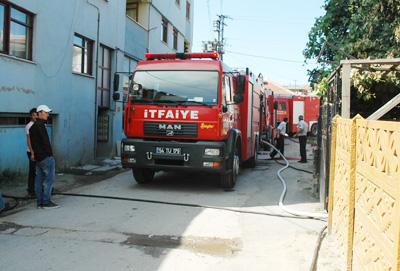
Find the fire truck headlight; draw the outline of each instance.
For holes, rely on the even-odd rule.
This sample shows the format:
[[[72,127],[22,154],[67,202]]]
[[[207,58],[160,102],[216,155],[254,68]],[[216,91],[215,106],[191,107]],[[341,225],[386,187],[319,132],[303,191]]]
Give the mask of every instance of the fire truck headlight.
[[[124,145],[124,151],[127,152],[135,152],[135,146],[133,145]]]
[[[219,156],[220,154],[220,149],[208,148],[207,149],[206,147],[205,152],[204,154],[210,156]]]

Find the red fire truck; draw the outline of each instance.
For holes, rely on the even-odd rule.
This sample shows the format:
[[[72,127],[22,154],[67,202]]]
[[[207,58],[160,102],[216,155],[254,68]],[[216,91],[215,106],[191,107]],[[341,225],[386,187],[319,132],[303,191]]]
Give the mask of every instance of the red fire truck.
[[[303,115],[305,121],[308,125],[308,132],[315,136],[317,135],[318,129],[318,119],[319,115],[320,99],[316,96],[285,95],[278,95],[272,98],[275,104],[275,112],[271,107],[271,115],[275,114],[276,118],[273,122],[278,122],[282,121],[284,117],[288,117],[288,134],[295,134],[297,130],[298,119],[299,115]]]
[[[221,187],[231,188],[235,185],[240,165],[245,162],[251,166],[255,166],[256,153],[259,144],[262,113],[266,111],[262,106],[263,80],[261,76],[256,77],[248,69],[244,72],[234,72],[218,59],[218,53],[213,53],[198,53],[146,54],[146,60],[139,62],[131,78],[128,102],[124,112],[124,131],[127,138],[123,139],[121,149],[122,165],[132,169],[135,180],[139,183],[144,183],[152,180],[156,171],[163,170],[169,171],[182,170],[207,172],[219,174]]]

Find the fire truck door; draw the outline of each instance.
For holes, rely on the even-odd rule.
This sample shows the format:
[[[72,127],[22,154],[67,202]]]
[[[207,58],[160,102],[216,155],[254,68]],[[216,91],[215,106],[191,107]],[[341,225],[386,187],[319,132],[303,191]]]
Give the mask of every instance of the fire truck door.
[[[293,101],[293,124],[296,125],[298,124],[298,119],[299,115],[303,115],[304,117],[304,101]]]

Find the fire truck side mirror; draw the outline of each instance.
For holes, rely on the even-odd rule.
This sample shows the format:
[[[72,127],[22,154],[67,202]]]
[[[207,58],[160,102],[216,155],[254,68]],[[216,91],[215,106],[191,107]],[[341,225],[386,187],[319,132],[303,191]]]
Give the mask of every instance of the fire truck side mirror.
[[[237,77],[236,84],[236,93],[234,96],[234,102],[236,103],[240,103],[242,102],[244,98],[243,99],[243,94],[245,90],[245,85],[246,79],[244,75],[240,75]]]
[[[243,95],[239,94],[235,94],[237,95],[234,95],[234,103],[241,103],[243,100]]]
[[[274,101],[274,110],[277,110],[278,108],[278,102],[276,101]]]
[[[118,92],[119,87],[119,83],[120,75],[118,74],[114,74],[113,86],[113,90],[114,92]]]
[[[237,87],[237,93],[242,94],[244,93],[245,89],[245,76],[241,75],[240,74],[237,78],[236,89]]]

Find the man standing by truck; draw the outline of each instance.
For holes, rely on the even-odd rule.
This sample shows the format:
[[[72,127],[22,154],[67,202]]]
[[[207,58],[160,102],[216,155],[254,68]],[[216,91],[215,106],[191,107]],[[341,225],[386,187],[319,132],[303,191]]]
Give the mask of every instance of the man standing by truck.
[[[278,132],[277,135],[277,139],[276,148],[280,151],[281,155],[284,155],[284,138],[287,134],[286,131],[286,127],[288,120],[289,119],[285,117],[282,122],[281,121],[277,128]],[[274,158],[277,153],[278,152],[274,149],[270,154],[271,159],[275,159]]]
[[[297,127],[297,133],[296,135],[298,136],[300,145],[300,150],[301,160],[298,162],[301,163],[307,163],[306,148],[307,140],[307,136],[308,126],[306,122],[305,123],[304,118],[301,114],[298,118],[299,118],[299,121]]]

